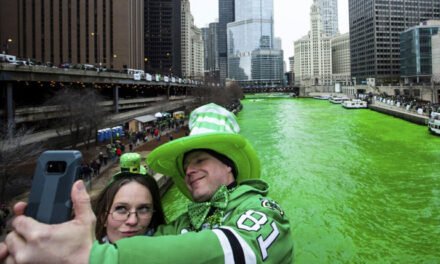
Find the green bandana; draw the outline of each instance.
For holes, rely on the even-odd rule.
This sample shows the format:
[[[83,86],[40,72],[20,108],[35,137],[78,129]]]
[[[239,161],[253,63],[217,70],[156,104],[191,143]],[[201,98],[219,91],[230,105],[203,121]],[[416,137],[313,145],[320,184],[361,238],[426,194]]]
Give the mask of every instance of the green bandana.
[[[211,226],[211,228],[216,225],[220,225],[223,217],[223,210],[227,207],[229,199],[229,193],[226,186],[222,185],[214,194],[210,201],[206,202],[193,202],[188,205],[188,213],[190,220],[191,224],[195,230],[200,230],[206,219]],[[212,207],[213,208],[217,209],[213,215],[207,217]]]

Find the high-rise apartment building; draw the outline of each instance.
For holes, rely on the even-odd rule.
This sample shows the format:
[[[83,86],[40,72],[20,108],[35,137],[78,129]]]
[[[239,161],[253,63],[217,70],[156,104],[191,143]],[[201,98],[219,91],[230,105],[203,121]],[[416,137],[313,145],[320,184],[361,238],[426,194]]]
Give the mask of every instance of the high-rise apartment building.
[[[143,19],[144,1],[136,0],[127,2],[119,1],[41,0],[37,1],[17,0],[13,1],[5,0],[0,0],[0,43],[7,43],[8,52],[19,57],[57,65],[64,63],[79,64],[93,64],[108,68],[122,69],[124,65],[133,68],[143,68],[144,60],[143,40],[144,36]]]
[[[220,75],[220,82],[224,85],[227,75],[228,71],[227,42],[227,24],[231,22],[235,21],[235,0],[219,0],[219,12],[218,35],[218,55]]]
[[[192,49],[191,38],[191,32],[194,21],[193,17],[190,11],[190,4],[189,0],[182,0],[181,3],[181,65],[182,77],[188,77],[192,76],[191,70],[192,68],[192,52],[191,47]]]
[[[432,42],[431,41],[433,35],[437,35],[440,31],[440,20],[436,21],[431,20],[421,23],[420,25],[412,27],[401,33],[400,41],[401,67],[401,77],[403,78],[405,83],[430,83],[433,72]]]
[[[400,76],[400,33],[411,27],[419,24],[420,22],[432,19],[440,19],[440,0],[395,0],[391,1],[379,0],[349,0],[349,23],[351,55],[351,73],[356,82],[360,83],[366,80],[366,78],[376,78],[376,83],[388,83],[399,82]]]
[[[194,25],[194,19],[191,13],[190,8],[190,0],[182,0],[181,3],[181,63],[182,78],[183,77],[202,80],[204,73],[204,67],[203,63],[204,59],[202,31]]]
[[[145,56],[144,60],[146,70],[153,73],[168,74],[166,75],[172,74],[178,76],[182,76],[181,67],[181,0],[144,0],[145,6],[144,10],[145,26],[145,40],[144,44],[145,52]],[[126,1],[117,1],[122,3],[126,3]]]
[[[337,0],[315,0],[316,4],[318,5],[320,10],[322,27],[323,31],[326,35],[331,37],[336,35],[339,33],[338,26],[338,11]]]
[[[236,81],[243,86],[278,86],[283,84],[283,72],[282,51],[274,49],[273,22],[273,0],[267,0],[253,1],[251,0],[235,0],[235,22],[229,23],[227,27],[228,33],[228,78]],[[274,70],[267,71],[269,68]]]

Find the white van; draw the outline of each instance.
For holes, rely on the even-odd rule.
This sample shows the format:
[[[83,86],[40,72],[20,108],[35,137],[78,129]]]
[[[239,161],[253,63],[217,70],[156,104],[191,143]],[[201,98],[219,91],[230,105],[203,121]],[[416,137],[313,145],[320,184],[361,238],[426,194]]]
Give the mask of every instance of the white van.
[[[95,66],[91,64],[83,64],[82,67],[82,69],[87,70],[96,70]]]
[[[15,63],[16,61],[16,56],[12,55],[4,54],[0,54],[0,62],[4,62]]]
[[[146,81],[152,81],[152,75],[148,73],[146,73]]]

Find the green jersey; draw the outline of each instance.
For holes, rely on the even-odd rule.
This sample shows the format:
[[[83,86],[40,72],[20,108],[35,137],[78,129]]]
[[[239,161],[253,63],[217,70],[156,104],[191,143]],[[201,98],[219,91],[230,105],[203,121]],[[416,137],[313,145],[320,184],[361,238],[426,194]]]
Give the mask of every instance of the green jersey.
[[[201,229],[195,230],[191,223],[189,214],[185,213],[169,224],[160,226],[153,237],[141,236],[118,240],[115,245],[94,243],[90,257],[90,263],[238,263],[293,263],[293,242],[289,222],[278,204],[266,197],[268,190],[268,185],[262,180],[248,180],[243,182],[229,193],[229,199],[218,225],[208,216]]]

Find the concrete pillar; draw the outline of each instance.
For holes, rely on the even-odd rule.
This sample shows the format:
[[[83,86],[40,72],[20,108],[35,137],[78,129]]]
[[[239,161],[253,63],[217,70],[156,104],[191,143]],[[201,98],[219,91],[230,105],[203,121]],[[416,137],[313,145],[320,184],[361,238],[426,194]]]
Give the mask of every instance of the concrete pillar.
[[[13,134],[15,126],[14,112],[13,105],[13,84],[9,82],[6,85],[6,116],[8,132],[8,136],[12,138]]]
[[[119,113],[119,86],[114,86],[113,91],[113,96],[114,112],[115,114]]]

